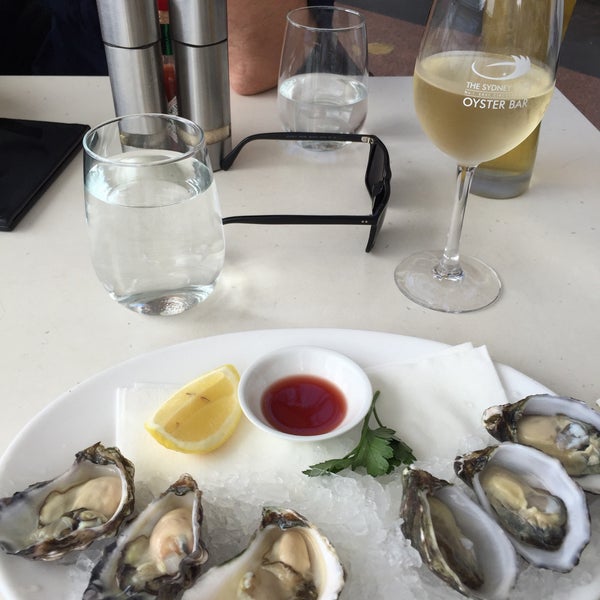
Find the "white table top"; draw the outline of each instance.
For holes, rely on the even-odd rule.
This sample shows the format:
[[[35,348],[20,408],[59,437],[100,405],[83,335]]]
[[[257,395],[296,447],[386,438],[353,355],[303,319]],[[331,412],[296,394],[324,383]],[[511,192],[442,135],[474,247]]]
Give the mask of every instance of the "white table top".
[[[182,341],[229,332],[288,327],[330,327],[375,330],[427,338],[453,344],[465,341],[486,345],[495,360],[512,366],[559,392],[592,402],[600,396],[597,344],[600,339],[600,320],[597,314],[600,295],[600,201],[600,133],[557,91],[544,121],[533,186],[527,194],[514,200],[471,199],[464,227],[462,250],[476,255],[496,267],[505,286],[501,299],[488,309],[464,315],[450,315],[424,309],[408,301],[396,288],[392,272],[400,258],[423,247],[442,248],[449,219],[454,183],[454,163],[438,151],[420,130],[413,110],[411,78],[375,78],[371,81],[369,115],[364,130],[380,136],[389,148],[393,176],[390,208],[373,253],[363,252],[369,229],[359,226],[285,226],[227,225],[227,263],[215,293],[202,305],[178,317],[141,317],[111,301],[97,280],[89,261],[83,208],[82,157],[80,153],[13,232],[0,234],[0,395],[3,409],[0,421],[0,452],[4,451],[23,426],[54,398],[96,373],[133,356]],[[310,154],[269,142],[246,148],[231,171],[216,175],[224,215],[280,210],[313,211],[324,205],[331,212],[368,211],[369,203],[363,183],[366,149],[352,147],[336,153]],[[94,124],[114,116],[108,78],[1,77],[0,107],[1,116]],[[248,133],[279,130],[274,91],[256,97],[232,97],[234,143]]]

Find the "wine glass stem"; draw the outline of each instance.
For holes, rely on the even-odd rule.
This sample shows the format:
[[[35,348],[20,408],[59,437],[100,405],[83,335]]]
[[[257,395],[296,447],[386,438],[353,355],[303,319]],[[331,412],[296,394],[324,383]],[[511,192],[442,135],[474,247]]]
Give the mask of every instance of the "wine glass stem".
[[[459,165],[457,170],[456,191],[456,197],[445,247],[440,261],[434,269],[435,275],[442,278],[461,280],[463,273],[460,263],[459,246],[468,196],[472,180],[476,167],[465,167]]]

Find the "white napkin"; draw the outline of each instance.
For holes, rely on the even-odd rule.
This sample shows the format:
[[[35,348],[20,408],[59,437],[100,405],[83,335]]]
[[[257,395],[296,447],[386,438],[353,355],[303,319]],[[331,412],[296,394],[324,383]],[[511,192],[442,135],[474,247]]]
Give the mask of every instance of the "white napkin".
[[[491,443],[492,439],[482,426],[482,416],[484,409],[490,406],[507,402],[506,394],[494,365],[485,346],[475,348],[470,344],[462,344],[417,362],[400,364],[391,363],[366,369],[375,390],[380,390],[381,394],[377,404],[378,415],[384,424],[396,430],[398,436],[410,446],[418,460],[427,461],[439,459],[451,461],[459,454],[470,449],[471,444]]]
[[[473,348],[471,344],[462,344],[413,363],[392,362],[366,369],[375,389],[381,392],[377,406],[378,414],[384,424],[396,430],[398,436],[411,446],[417,458],[422,461],[440,460],[443,464],[450,464],[456,455],[468,449],[470,443],[478,447],[489,437],[481,425],[481,415],[486,407],[507,402],[501,382],[485,347]],[[119,389],[117,399],[116,444],[136,466],[136,478],[146,482],[156,494],[182,472],[192,472],[205,483],[218,486],[236,476],[240,476],[240,486],[254,478],[258,482],[266,477],[272,480],[280,478],[290,484],[305,477],[301,472],[312,464],[330,458],[339,458],[352,449],[358,440],[359,426],[352,434],[317,444],[282,440],[261,432],[243,417],[232,438],[222,447],[206,455],[187,455],[165,449],[146,432],[144,424],[161,404],[179,387],[187,382],[161,385],[138,383],[131,387]]]
[[[163,385],[139,383],[131,387],[118,389],[117,397],[116,444],[124,455],[136,465],[136,479],[146,482],[154,493],[158,493],[182,473],[187,472],[193,474],[203,486],[218,487],[225,484],[230,485],[232,478],[239,478],[239,488],[243,487],[254,479],[257,485],[266,478],[271,481],[281,479],[288,482],[296,476],[298,480],[307,480],[302,472],[312,464],[330,458],[342,456],[353,447],[352,439],[344,437],[319,443],[292,442],[266,434],[254,426],[242,415],[240,423],[233,435],[223,446],[207,454],[185,454],[164,448],[145,430],[144,424],[167,398],[186,382],[179,385]]]

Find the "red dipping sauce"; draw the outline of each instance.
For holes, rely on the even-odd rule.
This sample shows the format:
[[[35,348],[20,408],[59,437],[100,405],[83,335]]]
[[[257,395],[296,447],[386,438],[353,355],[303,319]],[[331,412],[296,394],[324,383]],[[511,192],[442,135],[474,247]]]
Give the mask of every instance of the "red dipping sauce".
[[[345,417],[347,409],[346,399],[341,391],[337,386],[322,378],[309,375],[293,375],[277,381],[267,388],[262,397],[262,408],[264,416],[271,426],[284,433],[305,436],[318,435],[328,433],[337,427]]]

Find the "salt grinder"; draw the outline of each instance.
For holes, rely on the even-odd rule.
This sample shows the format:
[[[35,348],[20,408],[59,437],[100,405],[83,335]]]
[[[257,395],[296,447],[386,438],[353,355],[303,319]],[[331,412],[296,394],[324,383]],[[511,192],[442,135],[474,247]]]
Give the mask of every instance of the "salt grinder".
[[[221,158],[231,150],[231,130],[227,27],[227,15],[226,0],[170,0],[169,9],[177,82],[177,98],[179,115],[197,123],[204,131],[208,151],[213,169],[219,170]]]
[[[97,0],[97,4],[102,36],[104,44],[116,116],[138,113],[167,113],[167,106],[164,88],[159,26],[156,0]]]

